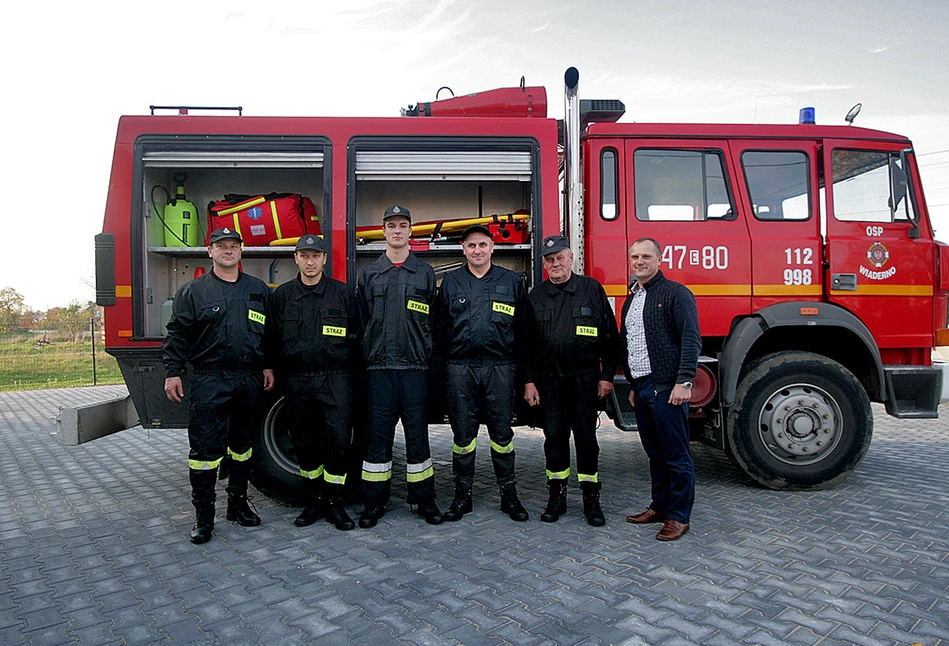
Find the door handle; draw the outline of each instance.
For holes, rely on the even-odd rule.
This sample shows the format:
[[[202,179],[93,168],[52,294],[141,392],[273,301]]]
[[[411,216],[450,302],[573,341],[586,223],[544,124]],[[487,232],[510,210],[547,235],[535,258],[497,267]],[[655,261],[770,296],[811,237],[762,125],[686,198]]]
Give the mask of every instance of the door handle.
[[[857,275],[853,273],[836,273],[832,275],[832,282],[831,289],[843,291],[856,291],[857,283]]]

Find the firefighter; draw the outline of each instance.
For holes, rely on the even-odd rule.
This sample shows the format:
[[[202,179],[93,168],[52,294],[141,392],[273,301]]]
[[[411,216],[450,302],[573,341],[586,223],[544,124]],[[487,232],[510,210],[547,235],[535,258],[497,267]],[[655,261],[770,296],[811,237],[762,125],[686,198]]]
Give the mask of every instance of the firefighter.
[[[359,520],[360,527],[372,528],[384,514],[390,495],[392,471],[392,451],[396,424],[401,419],[405,436],[408,501],[429,524],[437,525],[444,521],[436,502],[433,464],[431,458],[427,421],[429,370],[432,347],[431,308],[436,294],[436,282],[433,269],[409,251],[409,242],[412,231],[410,211],[405,207],[394,205],[386,209],[383,216],[383,231],[386,243],[386,252],[364,269],[358,280],[357,301],[364,328],[362,347],[368,386],[368,429],[362,473],[364,507]]]
[[[296,278],[279,286],[271,296],[271,318],[266,331],[267,349],[286,398],[285,404],[289,413],[291,442],[296,451],[304,484],[305,507],[293,523],[304,528],[324,517],[339,530],[352,530],[356,525],[343,506],[344,488],[347,478],[349,448],[352,440],[351,419],[353,396],[352,379],[353,355],[359,351],[360,323],[353,293],[346,284],[323,274],[328,252],[324,240],[316,235],[300,236],[295,248],[294,260],[299,270]]]
[[[188,362],[193,366],[193,374],[190,382],[189,473],[196,519],[191,535],[191,543],[204,543],[211,539],[214,526],[215,481],[223,458],[228,457],[227,519],[248,527],[260,525],[261,519],[248,505],[247,488],[252,456],[252,434],[258,425],[263,393],[273,388],[274,372],[267,367],[263,339],[268,308],[269,288],[264,282],[239,270],[242,239],[237,231],[221,227],[210,233],[208,252],[213,264],[211,272],[182,285],[174,298],[173,311],[162,346],[164,366],[166,370],[165,394],[173,402],[180,403],[185,393],[181,377]]]
[[[603,287],[593,278],[572,273],[574,257],[566,237],[548,236],[542,244],[543,263],[549,278],[533,289],[529,296],[530,358],[527,363],[524,397],[529,405],[538,407],[545,438],[546,473],[549,498],[540,520],[555,523],[566,510],[567,485],[570,472],[570,435],[572,430],[576,453],[577,475],[582,493],[584,515],[591,526],[602,526],[606,522],[599,503],[598,445],[596,435],[599,401],[612,392],[616,366],[617,329],[615,317]]]
[[[485,422],[489,434],[492,463],[500,490],[501,510],[516,521],[526,521],[530,516],[517,497],[512,421],[515,397],[515,353],[525,341],[523,324],[526,293],[523,282],[516,273],[491,263],[494,244],[490,230],[479,224],[465,229],[462,238],[462,248],[466,261],[464,266],[447,274],[441,284],[436,305],[436,340],[446,359],[446,381],[449,415],[454,441],[452,461],[455,488],[454,499],[445,514],[445,520],[456,521],[472,511],[471,487],[473,483],[477,437],[481,421]]]

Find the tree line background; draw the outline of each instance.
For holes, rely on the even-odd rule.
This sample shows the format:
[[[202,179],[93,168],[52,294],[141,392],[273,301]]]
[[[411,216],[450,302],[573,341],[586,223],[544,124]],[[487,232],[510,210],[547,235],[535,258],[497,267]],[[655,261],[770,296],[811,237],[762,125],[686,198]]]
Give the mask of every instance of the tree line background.
[[[5,287],[0,292],[0,391],[25,390],[122,383],[122,376],[114,359],[105,353],[102,332],[102,309],[93,302],[82,303],[75,301],[67,306],[38,311],[27,307],[23,296],[12,287]]]

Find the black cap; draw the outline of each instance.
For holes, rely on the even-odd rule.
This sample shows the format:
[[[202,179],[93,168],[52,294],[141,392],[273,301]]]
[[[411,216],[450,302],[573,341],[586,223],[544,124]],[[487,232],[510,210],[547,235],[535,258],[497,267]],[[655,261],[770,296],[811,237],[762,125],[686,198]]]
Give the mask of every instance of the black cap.
[[[209,243],[212,244],[221,240],[228,239],[232,239],[236,240],[241,244],[243,241],[239,233],[235,230],[226,227],[224,228],[219,228],[212,231],[209,237]]]
[[[569,240],[563,236],[558,235],[554,236],[549,236],[544,239],[541,250],[542,256],[546,256],[550,254],[558,252],[565,249],[570,249]]]
[[[485,235],[489,237],[493,237],[489,228],[483,225],[479,224],[474,224],[465,229],[462,235],[462,241],[466,240],[468,236],[474,233],[480,233]]]
[[[406,217],[411,223],[411,215],[408,209],[399,205],[392,205],[386,209],[382,219],[384,221],[392,217]]]
[[[295,251],[306,250],[311,250],[323,252],[327,251],[324,239],[317,235],[307,234],[300,237],[295,246]]]

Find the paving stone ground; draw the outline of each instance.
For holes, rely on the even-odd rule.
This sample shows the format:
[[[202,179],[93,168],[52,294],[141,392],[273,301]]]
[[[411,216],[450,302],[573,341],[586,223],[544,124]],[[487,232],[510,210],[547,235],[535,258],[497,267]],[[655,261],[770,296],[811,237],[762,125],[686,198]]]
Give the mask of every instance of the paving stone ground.
[[[655,529],[627,525],[623,517],[648,505],[646,459],[636,436],[605,425],[600,429],[602,498],[608,525],[595,529],[584,524],[578,486],[571,482],[568,514],[552,525],[538,521],[545,501],[542,434],[525,428],[516,432],[519,490],[532,518],[516,524],[500,513],[487,451],[479,453],[473,514],[456,523],[430,526],[407,509],[403,478],[395,479],[391,509],[375,529],[340,532],[324,522],[302,530],[291,525],[298,510],[255,496],[263,525],[249,529],[224,521],[221,489],[214,540],[199,547],[187,541],[193,517],[187,487],[186,432],[133,429],[77,447],[62,446],[57,419],[59,409],[124,393],[123,386],[0,394],[0,644],[469,644],[916,644],[949,645],[949,405],[942,405],[940,420],[895,420],[875,406],[876,435],[866,458],[851,478],[831,490],[807,493],[766,491],[753,486],[720,452],[694,444],[699,484],[691,534],[672,544],[654,540]],[[450,431],[433,426],[432,440],[440,502],[450,501]],[[397,441],[396,470],[404,465],[404,451]]]

